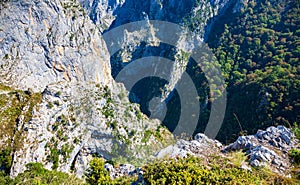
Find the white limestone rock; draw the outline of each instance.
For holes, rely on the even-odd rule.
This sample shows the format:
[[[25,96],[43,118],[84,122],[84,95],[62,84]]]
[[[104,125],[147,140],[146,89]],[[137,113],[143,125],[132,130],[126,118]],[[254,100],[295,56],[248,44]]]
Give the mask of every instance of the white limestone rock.
[[[85,13],[78,2],[70,0],[64,1],[57,0],[51,1],[30,1],[20,0],[1,3],[0,8],[0,17],[1,23],[0,30],[0,82],[19,89],[26,89],[30,88],[36,91],[42,91],[48,84],[60,81],[90,81],[109,85],[111,83],[109,55],[100,33],[96,27]]]

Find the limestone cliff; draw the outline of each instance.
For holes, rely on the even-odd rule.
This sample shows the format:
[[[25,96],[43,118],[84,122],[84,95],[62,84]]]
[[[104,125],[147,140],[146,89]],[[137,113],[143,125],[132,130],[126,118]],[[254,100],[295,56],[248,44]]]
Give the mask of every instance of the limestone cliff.
[[[159,128],[160,122],[156,120],[150,120],[140,112],[138,106],[130,103],[127,98],[127,93],[123,86],[116,84],[111,76],[110,57],[99,30],[90,19],[77,1],[49,1],[45,0],[31,1],[21,1],[6,1],[0,4],[0,18],[1,22],[0,33],[0,83],[8,86],[1,85],[0,99],[1,103],[1,128],[0,148],[7,153],[8,165],[0,168],[8,168],[12,177],[25,170],[25,165],[30,162],[39,162],[43,164],[49,169],[56,169],[67,172],[73,171],[81,177],[88,166],[89,161],[93,155],[109,158],[123,158],[127,160],[146,160],[149,155],[164,146],[163,136],[171,139],[169,132],[163,128]]]
[[[60,81],[83,81],[102,82],[107,85],[111,83],[109,56],[104,42],[99,31],[86,14],[77,1],[22,1],[11,1],[0,4],[0,15],[1,19],[0,36],[0,64],[1,68],[0,77],[0,82],[15,87],[23,89],[31,88],[35,91],[42,91],[48,84]]]

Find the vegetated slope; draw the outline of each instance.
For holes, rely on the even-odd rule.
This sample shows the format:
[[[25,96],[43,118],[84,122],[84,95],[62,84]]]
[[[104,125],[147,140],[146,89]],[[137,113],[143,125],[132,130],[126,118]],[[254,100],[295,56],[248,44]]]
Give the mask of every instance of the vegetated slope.
[[[244,132],[253,133],[259,128],[265,128],[270,125],[283,124],[289,126],[300,120],[300,63],[299,59],[300,55],[300,2],[284,0],[279,1],[269,0],[250,0],[246,5],[246,2],[240,12],[232,13],[232,7],[221,16],[217,20],[213,25],[207,38],[207,42],[213,49],[215,54],[222,66],[222,70],[227,84],[228,98],[227,110],[225,120],[222,128],[219,134],[218,139],[226,141],[236,137],[238,132]]]

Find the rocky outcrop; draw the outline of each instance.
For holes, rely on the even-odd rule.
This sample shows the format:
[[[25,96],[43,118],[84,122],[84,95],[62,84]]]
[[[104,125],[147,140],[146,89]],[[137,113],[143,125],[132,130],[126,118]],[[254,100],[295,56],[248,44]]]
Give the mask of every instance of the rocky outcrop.
[[[158,0],[142,1],[79,0],[85,9],[76,1],[45,0],[29,1],[22,0],[4,2],[0,3],[0,82],[18,89],[29,90],[24,93],[30,96],[31,91],[40,92],[41,100],[29,105],[18,107],[22,113],[14,120],[4,125],[15,124],[11,132],[16,131],[21,137],[9,137],[3,134],[0,139],[0,148],[7,147],[6,140],[11,140],[15,143],[15,139],[19,139],[19,146],[12,151],[12,158],[11,177],[25,170],[25,165],[30,162],[40,162],[48,169],[55,169],[66,172],[73,170],[78,176],[82,176],[93,156],[99,156],[107,159],[124,157],[128,160],[145,160],[156,153],[155,157],[159,158],[168,157],[185,157],[189,154],[204,158],[210,155],[227,155],[220,152],[223,147],[218,141],[213,140],[202,134],[197,134],[193,141],[178,140],[176,144],[164,148],[166,144],[173,141],[173,137],[165,128],[159,127],[159,120],[150,120],[140,112],[138,105],[130,103],[127,98],[128,94],[122,85],[116,84],[111,75],[121,60],[121,67],[130,60],[152,55],[173,58],[178,62],[185,59],[184,68],[187,63],[187,58],[182,59],[182,50],[188,50],[193,46],[191,40],[202,41],[204,35],[203,31],[209,19],[217,15],[229,3],[242,1],[187,1],[183,0],[175,1],[162,1]],[[224,148],[224,151],[243,150],[249,155],[250,164],[254,166],[270,165],[275,172],[285,173],[290,165],[287,154],[290,149],[296,147],[294,137],[290,130],[281,126],[269,128],[265,131],[258,131],[256,135],[250,136],[242,136],[234,143]],[[172,48],[163,45],[159,50],[153,48],[159,46],[160,42],[152,31],[136,32],[127,31],[122,39],[121,50],[118,56],[110,61],[111,57],[106,44],[102,38],[101,33],[125,23],[133,21],[152,19],[181,23],[188,28],[190,22],[197,23],[190,37],[186,37],[185,33],[180,33],[173,53],[165,52]],[[111,177],[117,177],[121,174],[126,175],[143,173],[129,164],[123,165],[116,169],[106,164],[106,168],[111,172]],[[23,100],[20,92],[10,90],[0,91],[4,98],[13,97],[12,101],[1,107],[1,111],[6,112],[14,102]],[[183,71],[174,65],[170,71],[168,80],[171,82],[168,90],[172,91],[181,76]],[[25,120],[23,113],[28,114]],[[136,5],[142,9],[135,9]]]
[[[268,128],[264,131],[259,129],[256,134],[248,136],[241,136],[233,143],[224,148],[224,152],[232,151],[241,150],[245,152],[248,156],[250,165],[255,167],[268,166],[275,172],[282,174],[286,174],[291,166],[288,154],[290,149],[299,147],[299,144],[291,130],[281,125],[276,127],[273,126]]]
[[[161,150],[156,154],[156,158],[162,158],[169,157],[173,158],[180,157],[186,157],[189,155],[191,155],[203,158],[216,154],[219,155],[219,152],[223,145],[218,141],[216,140],[210,139],[205,135],[201,133],[200,133],[196,135],[195,134],[195,139],[190,141],[182,140],[178,140],[176,144],[168,146],[168,147]]]
[[[290,170],[293,166],[290,161],[288,154],[290,149],[295,148],[300,148],[299,142],[295,137],[291,130],[283,126],[279,126],[275,127],[270,127],[265,130],[259,130],[256,134],[247,136],[241,136],[233,143],[227,146],[223,146],[219,141],[210,139],[205,135],[201,133],[196,134],[193,140],[188,141],[184,140],[178,140],[176,144],[170,145],[154,155],[156,159],[164,160],[170,158],[185,158],[189,156],[195,156],[203,159],[204,164],[216,160],[216,156],[229,159],[229,161],[236,160],[231,158],[235,156],[230,152],[240,151],[244,152],[247,157],[247,161],[241,161],[239,168],[249,171],[253,171],[251,167],[265,167],[278,174],[285,176],[289,176]],[[112,179],[122,176],[134,176],[138,177],[138,181],[133,183],[143,183],[142,168],[137,168],[130,164],[126,164],[116,167],[108,163],[105,164],[105,169],[110,172],[110,175]]]

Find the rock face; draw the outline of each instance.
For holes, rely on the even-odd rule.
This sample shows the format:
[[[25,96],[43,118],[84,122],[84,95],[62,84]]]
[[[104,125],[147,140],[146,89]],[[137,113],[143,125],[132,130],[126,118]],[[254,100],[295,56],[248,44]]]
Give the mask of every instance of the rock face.
[[[249,157],[249,163],[255,167],[264,166],[269,165],[273,171],[284,175],[290,166],[288,151],[293,148],[299,147],[296,140],[294,135],[291,130],[285,127],[280,125],[281,126],[273,127],[273,126],[268,128],[264,131],[259,129],[255,135],[245,136],[241,136],[233,143],[224,148],[224,151],[228,151],[243,150]]]
[[[46,168],[69,172],[71,168],[75,171],[78,176],[82,176],[94,154],[108,159],[122,157],[130,161],[141,159],[147,160],[147,157],[164,146],[156,135],[159,134],[167,139],[170,135],[164,128],[158,129],[160,122],[157,120],[150,120],[140,112],[138,106],[130,103],[126,97],[126,90],[120,86],[114,88],[124,90],[111,92],[107,85],[91,83],[78,83],[62,82],[56,84],[50,85],[42,92],[42,102],[34,107],[32,114],[32,119],[27,123],[23,123],[22,130],[24,136],[22,148],[13,154],[14,158],[11,170],[11,176],[15,176],[24,170],[27,163],[32,162],[39,162],[45,165]],[[145,132],[150,133],[146,137]]]
[[[0,4],[0,16],[1,20],[0,33],[0,82],[15,87],[23,89],[31,88],[35,91],[42,91],[48,84],[60,81],[89,81],[107,84],[111,83],[109,56],[104,42],[101,37],[100,33],[96,27],[85,13],[78,2],[74,1],[26,1],[22,0],[17,2],[11,1]]]
[[[178,157],[187,157],[187,155],[193,155],[195,156],[204,158],[211,155],[215,154],[219,155],[220,149],[222,148],[222,144],[218,141],[216,140],[210,139],[205,135],[201,133],[200,133],[195,136],[195,139],[191,141],[180,140],[179,139],[175,145],[171,145],[166,148],[165,148],[158,152],[155,156],[158,158],[162,158],[169,157],[173,158]]]
[[[171,134],[165,128],[157,128],[161,123],[157,120],[150,120],[140,112],[138,105],[129,103],[127,92],[122,85],[116,84],[111,76],[110,57],[99,30],[90,19],[77,1],[52,1],[42,0],[38,1],[11,1],[0,4],[0,18],[1,22],[0,31],[0,83],[9,85],[14,88],[26,90],[29,88],[41,94],[42,100],[34,105],[30,104],[30,111],[26,111],[28,107],[21,107],[28,116],[24,120],[22,112],[14,123],[3,120],[4,128],[14,124],[12,132],[18,132],[22,137],[9,137],[5,135],[0,137],[0,148],[11,147],[12,165],[10,171],[12,177],[25,170],[25,165],[30,162],[39,162],[49,169],[57,169],[68,173],[72,168],[78,176],[82,176],[87,167],[89,162],[93,155],[101,156],[108,159],[122,157],[132,160],[139,159],[147,160],[148,156],[163,147],[163,139],[156,137],[171,138]],[[1,97],[17,94],[14,99],[22,99],[14,90],[0,91]],[[11,102],[0,108],[5,112],[10,111]],[[2,119],[6,119],[5,115]]]

